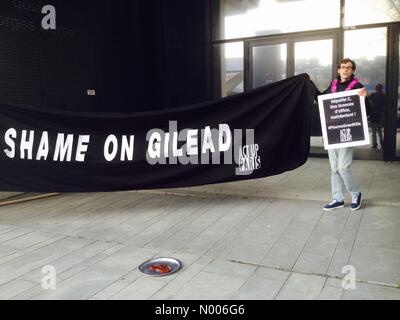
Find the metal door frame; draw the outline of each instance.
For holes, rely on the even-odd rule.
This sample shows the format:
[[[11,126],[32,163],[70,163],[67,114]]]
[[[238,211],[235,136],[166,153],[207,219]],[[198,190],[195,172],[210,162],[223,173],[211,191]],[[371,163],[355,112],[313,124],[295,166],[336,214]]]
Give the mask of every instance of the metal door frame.
[[[399,87],[400,67],[399,57],[400,27],[400,23],[392,24],[388,27],[388,37],[387,60],[387,89],[386,114],[384,136],[384,143],[385,147],[384,158],[385,161],[400,161],[400,149],[398,156],[396,147],[397,141],[397,115],[398,101],[400,93]]]
[[[286,76],[289,77],[294,76],[295,66],[295,53],[294,51],[295,43],[300,42],[311,41],[326,40],[333,39],[332,66],[332,74],[334,75],[336,72],[337,57],[339,52],[342,52],[342,45],[340,29],[331,30],[327,31],[305,32],[272,36],[261,38],[246,40],[244,42],[244,85],[245,91],[251,90],[253,87],[253,57],[252,53],[254,47],[281,44],[287,44]]]

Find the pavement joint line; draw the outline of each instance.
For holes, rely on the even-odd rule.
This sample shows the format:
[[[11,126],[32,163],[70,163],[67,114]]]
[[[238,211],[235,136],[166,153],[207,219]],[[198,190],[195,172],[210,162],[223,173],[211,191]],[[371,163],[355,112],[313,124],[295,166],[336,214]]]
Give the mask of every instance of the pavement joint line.
[[[243,230],[244,230],[263,213],[264,210],[269,207],[272,203],[268,203],[265,205],[261,202],[252,207],[252,209],[253,212],[257,212],[255,216],[253,221],[249,221]],[[243,216],[238,223],[238,225],[244,226],[241,222],[246,219],[246,216]],[[230,243],[228,242],[224,247],[221,252],[223,252],[229,247]],[[224,238],[220,238],[216,243],[216,245],[221,244],[219,243],[223,242]],[[210,247],[205,253],[205,255],[207,255],[213,247]],[[227,232],[228,234],[233,230],[235,229],[235,226],[234,226]]]
[[[326,274],[313,273],[309,272],[297,271],[289,270],[284,268],[274,267],[271,266],[254,263],[246,262],[235,260],[226,260],[229,262],[241,264],[245,265],[254,266],[260,268],[267,268],[279,271],[282,271],[287,272],[291,274],[293,273],[297,274],[308,275],[320,276],[333,279],[343,280],[343,278],[335,276],[331,276]],[[355,279],[356,282],[361,283],[377,285],[394,288],[400,289],[398,284],[392,284],[367,280]]]
[[[329,278],[327,276],[326,278],[320,292],[319,291],[318,298],[315,300],[320,300],[320,298],[323,292],[324,288],[325,288]],[[342,298],[342,294],[344,293],[341,293],[340,298],[341,300]]]
[[[169,239],[175,235],[175,233],[171,233],[170,235],[166,237],[162,235],[167,232],[168,233],[171,229],[176,228],[176,226],[180,224],[183,220],[188,219],[192,219],[193,217],[193,220],[189,220],[189,223],[193,222],[197,217],[196,216],[192,217],[190,213],[189,215],[184,217],[179,221],[174,224],[157,236],[156,237],[149,240],[142,246],[147,247],[149,247],[152,242],[157,239],[163,236],[165,243],[166,241],[167,243]],[[200,205],[202,204],[198,204],[194,211],[196,211],[199,215],[198,217],[202,216],[202,215],[207,213],[207,209],[208,210],[212,208],[212,201],[210,198],[209,200],[206,204]],[[180,229],[175,232],[179,232],[183,230],[186,226],[185,224],[183,227],[179,228]]]
[[[181,192],[177,191],[147,190],[138,190],[132,192],[142,193],[167,195],[192,197],[205,198],[225,196],[230,197],[252,198],[273,199],[298,200],[318,202],[324,202],[326,199],[317,199],[309,197],[303,197],[297,193],[293,194],[283,194],[283,196],[267,196],[258,194],[250,193],[221,192],[215,191],[210,192],[208,191],[197,191],[193,192],[186,190]],[[375,200],[369,199],[371,200],[363,200],[364,204],[385,206],[389,206],[400,207],[400,203],[393,202],[389,201]],[[32,199],[28,200],[24,200],[23,202],[32,201]],[[10,206],[14,204],[12,204],[6,204]],[[39,198],[34,200],[41,200]],[[280,192],[274,192],[275,194]]]
[[[203,198],[225,196],[230,197],[253,198],[257,198],[279,200],[279,199],[292,200],[297,200],[317,202],[324,202],[326,199],[319,199],[304,197],[298,194],[288,195],[280,197],[274,196],[266,196],[258,194],[244,193],[239,193],[231,192],[233,193],[213,191],[212,192],[204,191],[198,194],[189,192],[167,191],[144,190],[139,192],[155,194],[171,195],[180,196],[196,197]],[[395,202],[378,200],[367,199],[363,200],[363,204],[386,206],[400,207],[400,203]],[[276,194],[277,192],[273,192]]]
[[[364,206],[362,209],[361,216],[357,227],[357,231],[354,237],[350,253],[348,257],[347,264],[350,264],[350,261],[353,254],[354,248],[354,247],[356,244],[362,222],[365,215],[365,211],[367,208],[367,206]]]
[[[0,285],[0,287],[18,279],[22,279],[27,281],[31,281],[23,277],[41,268],[39,265],[39,267],[35,267],[31,269],[23,274],[11,279],[8,281]],[[77,251],[84,249],[90,246],[96,242],[96,240],[85,245],[81,248],[77,250],[72,251],[53,260],[48,262],[47,265],[50,265],[60,259],[62,259],[71,254],[73,254]],[[32,247],[21,250],[26,252],[23,253],[25,254],[29,254],[41,249],[43,247],[36,248],[32,250],[29,249]],[[50,244],[51,245],[55,244],[60,241],[65,239],[68,237],[64,237]],[[40,243],[33,245],[35,246],[39,245],[49,240],[44,240],[46,241],[41,241]],[[109,249],[104,249],[106,250],[100,251],[103,252]],[[7,261],[3,263],[7,263],[9,261]],[[57,237],[52,237],[54,238],[58,237],[56,236]],[[20,257],[19,255],[17,258]]]
[[[340,235],[330,259],[329,264],[326,270],[326,273],[328,273],[331,266],[336,253],[340,243],[343,235],[346,229],[346,225],[347,225],[351,214],[351,210],[349,210],[347,216],[345,223],[343,225]],[[354,241],[352,247],[351,252],[352,254],[354,244]],[[348,256],[351,257],[351,254]],[[363,209],[364,211],[364,208]]]
[[[120,277],[104,287],[100,289],[91,295],[87,300],[91,300],[90,299],[95,297],[95,296],[108,288],[113,285],[124,279],[124,278],[127,279],[131,273],[135,270],[139,268],[140,264],[138,266],[133,269],[128,271]],[[140,278],[141,277],[138,277],[125,285],[125,286],[116,292],[111,295],[107,300],[111,299],[114,296],[129,286]],[[147,260],[150,260],[156,258],[161,252],[161,250],[160,250]],[[110,257],[106,257],[106,258],[101,260],[101,261],[106,259]]]
[[[272,246],[269,248],[267,252],[263,257],[261,261],[265,261],[263,260],[266,259],[269,254],[278,243],[279,241],[295,220],[299,215],[302,209],[299,205],[295,210],[296,210],[296,213],[277,238],[274,242]]]
[[[291,277],[292,273],[293,272],[289,272],[289,274],[279,289],[279,290],[275,295],[273,299],[274,300],[276,300],[278,296],[279,296],[283,289],[286,285]]]
[[[18,204],[25,202],[37,200],[41,199],[48,198],[55,196],[61,195],[61,193],[43,193],[45,194],[41,194],[33,196],[28,196],[24,197],[23,195],[14,196],[12,197],[6,198],[0,201],[0,207],[9,205]]]
[[[205,191],[197,193],[193,192],[192,193],[188,192],[169,191],[155,190],[139,190],[138,193],[158,194],[165,195],[187,196],[191,197],[208,198],[210,197],[208,193]],[[219,194],[215,194],[215,196],[219,196]]]
[[[317,222],[316,222],[314,227],[312,231],[309,234],[301,250],[292,266],[291,270],[292,272],[295,267],[300,258],[308,244],[312,236],[315,232],[315,231],[321,222],[322,219],[324,215],[324,212],[322,212],[322,215],[321,213]]]

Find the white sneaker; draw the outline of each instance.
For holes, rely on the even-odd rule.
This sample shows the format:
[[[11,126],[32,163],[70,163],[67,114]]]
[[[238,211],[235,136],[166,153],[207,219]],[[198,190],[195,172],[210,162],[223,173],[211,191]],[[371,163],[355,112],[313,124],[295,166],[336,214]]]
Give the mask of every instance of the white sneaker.
[[[333,201],[323,207],[324,212],[325,211],[329,211],[337,209],[345,207],[344,206],[344,201],[338,202],[340,201],[334,200]]]
[[[362,196],[361,192],[359,192],[356,197],[355,196],[352,200],[351,209],[352,211],[356,211],[356,210],[360,209],[361,205],[361,196]]]

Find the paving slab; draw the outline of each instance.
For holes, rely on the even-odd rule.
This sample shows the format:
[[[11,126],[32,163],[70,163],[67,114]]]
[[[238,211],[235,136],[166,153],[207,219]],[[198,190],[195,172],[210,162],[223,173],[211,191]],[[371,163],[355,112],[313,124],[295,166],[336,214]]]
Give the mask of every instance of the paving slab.
[[[330,200],[329,165],[326,159],[310,159],[305,165],[296,170],[268,178],[184,189],[84,194],[69,194],[0,208],[0,299],[219,299],[399,299],[400,267],[400,164],[368,161],[354,161],[354,174],[362,189],[364,202],[361,210],[352,213],[348,206],[349,198],[346,194],[346,208],[327,213],[322,210],[324,203]],[[138,266],[148,259],[162,256],[176,257],[183,262],[183,270],[173,275],[156,279],[143,276],[138,270]],[[58,273],[56,290],[46,290],[41,287],[42,269],[44,265],[53,265]],[[356,290],[342,288],[343,266],[356,268]]]

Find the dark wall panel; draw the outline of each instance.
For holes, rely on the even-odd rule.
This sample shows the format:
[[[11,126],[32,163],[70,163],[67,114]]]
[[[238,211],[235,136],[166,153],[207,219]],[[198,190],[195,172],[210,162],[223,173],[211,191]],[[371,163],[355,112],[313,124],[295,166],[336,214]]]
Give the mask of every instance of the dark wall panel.
[[[163,7],[164,19],[163,24],[164,54],[165,94],[164,99],[166,107],[170,107],[194,103],[210,99],[212,95],[211,90],[211,37],[210,10],[208,5],[209,1],[194,1],[172,0],[170,1],[163,1]]]
[[[9,103],[45,106],[54,108],[95,110],[95,104],[87,97],[87,90],[93,86],[95,81],[92,54],[87,35],[87,5],[83,4],[78,1],[64,1],[48,0],[44,1],[32,0],[2,0],[0,6],[0,68],[2,76],[0,82],[0,101]],[[43,16],[41,9],[44,4],[51,4],[57,7],[57,29],[53,31],[46,31],[41,28],[41,23]]]
[[[40,52],[38,44],[40,41],[40,35],[37,31],[37,27],[31,22],[32,13],[28,12],[25,18],[17,6],[13,6],[13,1],[0,1],[0,100],[5,103],[24,104],[40,104],[41,99],[40,90],[41,89],[39,64],[40,58]]]
[[[161,74],[160,69],[162,49],[160,39],[160,6],[158,1],[117,1],[107,4],[105,12],[95,13],[95,18],[108,22],[104,24],[100,22],[94,25],[102,25],[102,30],[98,33],[96,46],[98,83],[100,90],[101,110],[106,111],[130,112],[160,108],[162,101]],[[121,18],[117,13],[123,14]]]
[[[95,89],[95,73],[94,54],[92,44],[92,40],[89,35],[88,21],[89,13],[88,2],[75,0],[67,2],[59,0],[54,3],[57,9],[57,30],[54,32],[42,32],[40,45],[41,49],[41,62],[40,66],[42,75],[42,85],[44,93],[44,104],[49,107],[73,110],[97,111],[96,98],[88,95],[86,90]]]
[[[209,12],[207,6],[208,0],[201,1],[165,0],[136,1],[126,0],[104,1],[90,0],[0,0],[0,101],[8,103],[32,105],[71,110],[117,112],[130,112],[172,107],[207,100],[210,96],[210,25],[208,21]],[[41,29],[41,7],[46,4],[53,4],[57,10],[57,30],[48,32]],[[87,89],[96,89],[96,96],[87,96]]]

